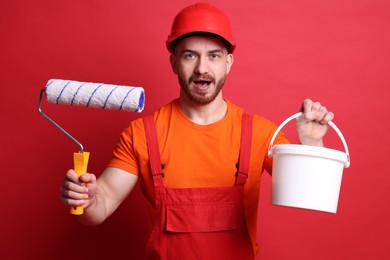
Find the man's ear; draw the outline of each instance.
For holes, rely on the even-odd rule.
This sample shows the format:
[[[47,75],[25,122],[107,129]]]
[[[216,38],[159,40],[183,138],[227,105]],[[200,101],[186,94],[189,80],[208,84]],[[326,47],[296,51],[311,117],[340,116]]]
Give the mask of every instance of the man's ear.
[[[174,73],[174,74],[178,74],[177,67],[176,68],[177,63],[176,58],[173,53],[172,55],[171,53],[169,60],[170,58],[170,61],[171,67]]]
[[[227,67],[227,71],[226,74],[228,74],[229,73],[232,66],[234,62],[234,56],[232,54],[228,54],[227,56],[226,63]]]

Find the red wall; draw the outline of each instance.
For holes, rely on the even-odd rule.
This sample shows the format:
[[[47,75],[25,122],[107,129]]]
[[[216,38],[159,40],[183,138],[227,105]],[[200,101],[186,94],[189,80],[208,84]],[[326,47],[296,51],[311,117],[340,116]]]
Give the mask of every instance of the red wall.
[[[146,239],[145,205],[138,188],[111,218],[101,226],[92,228],[79,225],[59,200],[60,182],[67,169],[72,167],[72,154],[78,148],[37,113],[38,94],[49,78],[58,78],[129,85],[143,86],[146,91],[146,108],[143,114],[42,104],[44,111],[80,140],[91,154],[89,170],[98,174],[104,169],[119,134],[129,121],[149,113],[178,95],[178,86],[169,66],[167,53],[164,44],[173,16],[191,1],[119,1],[92,1],[15,0],[0,2],[0,55],[2,100],[0,104],[2,118],[1,137],[1,210],[0,232],[2,239],[0,250],[0,259],[119,259],[126,255],[131,259],[141,259]],[[389,194],[390,186],[388,159],[390,125],[389,121],[390,45],[390,2],[386,0],[373,0],[237,1],[214,0],[215,4],[224,9],[231,18],[237,43],[234,66],[224,90],[225,97],[253,112],[261,114],[279,123],[298,110],[301,100],[307,97],[321,101],[336,114],[335,122],[346,137],[351,153],[351,168],[344,170],[338,213],[334,214],[269,205],[271,176],[265,174],[263,178],[259,219],[259,239],[262,249],[259,259],[389,259],[390,236],[389,212],[390,198]],[[331,132],[326,142],[329,147],[341,149],[340,140]],[[286,129],[291,138],[295,138],[294,131]]]

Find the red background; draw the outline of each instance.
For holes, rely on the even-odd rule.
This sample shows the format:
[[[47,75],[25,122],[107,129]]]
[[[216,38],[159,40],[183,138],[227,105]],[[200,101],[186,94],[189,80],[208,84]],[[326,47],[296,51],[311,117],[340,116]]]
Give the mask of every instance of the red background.
[[[146,92],[146,110],[141,114],[61,106],[44,103],[43,110],[83,143],[86,150],[91,152],[89,171],[99,174],[105,167],[119,134],[129,121],[153,111],[178,95],[177,81],[170,68],[164,43],[174,16],[179,10],[194,1],[124,1],[118,0],[104,1],[2,0],[0,4],[1,95],[0,109],[2,121],[1,134],[1,209],[0,233],[3,241],[0,246],[0,259],[100,259],[141,259],[147,237],[145,205],[138,187],[111,218],[99,227],[84,227],[77,222],[59,200],[60,183],[67,169],[72,167],[72,154],[78,148],[37,113],[38,94],[50,78],[58,78],[117,84],[143,86]],[[307,97],[320,101],[336,114],[335,122],[345,136],[351,152],[351,168],[344,170],[338,212],[334,214],[274,206],[270,205],[271,177],[264,173],[260,201],[259,238],[262,248],[259,259],[390,259],[389,189],[390,185],[388,158],[390,126],[389,122],[390,2],[386,0],[372,0],[238,1],[211,1],[230,15],[238,47],[235,53],[235,63],[224,90],[224,96],[251,112],[260,114],[279,123],[299,109],[301,101]],[[325,142],[329,147],[341,149],[340,140],[331,131]],[[287,134],[295,141],[294,129],[286,128]]]

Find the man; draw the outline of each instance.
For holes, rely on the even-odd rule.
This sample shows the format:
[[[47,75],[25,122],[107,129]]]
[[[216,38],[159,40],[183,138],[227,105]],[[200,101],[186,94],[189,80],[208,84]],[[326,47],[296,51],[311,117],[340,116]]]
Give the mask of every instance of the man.
[[[151,234],[146,253],[150,259],[253,259],[258,252],[256,241],[256,223],[261,174],[264,169],[271,173],[272,159],[267,156],[267,151],[272,135],[276,129],[275,124],[257,115],[250,116],[222,96],[222,88],[234,62],[233,54],[235,47],[228,18],[218,9],[208,4],[198,3],[183,9],[175,18],[167,44],[173,71],[178,77],[180,87],[180,96],[154,113],[152,117],[146,117],[133,121],[123,132],[114,152],[114,157],[97,181],[94,174],[85,174],[78,178],[73,170],[69,170],[62,184],[62,201],[69,206],[84,206],[86,212],[78,218],[87,225],[98,225],[112,214],[131,191],[139,178],[143,192],[147,200],[150,214]],[[302,104],[303,115],[297,119],[297,130],[301,144],[322,146],[328,123],[334,115],[319,103],[307,99]],[[276,139],[275,144],[289,142],[281,133]]]

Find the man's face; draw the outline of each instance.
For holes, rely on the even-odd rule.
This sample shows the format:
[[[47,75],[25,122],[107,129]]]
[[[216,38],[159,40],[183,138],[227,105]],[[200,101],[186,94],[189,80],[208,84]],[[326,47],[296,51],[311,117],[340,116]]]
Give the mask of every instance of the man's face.
[[[175,49],[175,54],[172,54],[171,59],[171,63],[174,73],[178,75],[179,82],[181,87],[181,93],[187,95],[188,98],[195,103],[201,105],[208,104],[214,100],[217,96],[221,95],[221,90],[224,84],[227,73],[228,74],[233,63],[233,56],[227,52],[226,48],[222,41],[217,38],[208,36],[191,36],[183,39],[178,43]]]

